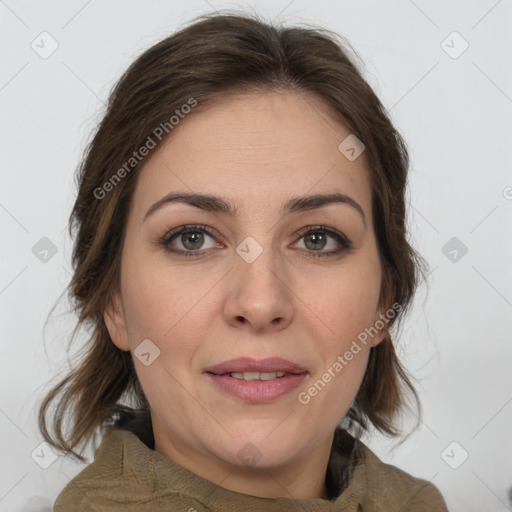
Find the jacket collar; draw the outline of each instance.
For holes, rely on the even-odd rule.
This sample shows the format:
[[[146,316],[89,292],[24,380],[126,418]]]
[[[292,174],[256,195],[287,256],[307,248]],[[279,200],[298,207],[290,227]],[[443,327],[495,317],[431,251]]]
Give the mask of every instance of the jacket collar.
[[[201,477],[172,461],[150,448],[131,431],[115,429],[110,432],[110,446],[113,447],[112,456],[116,451],[123,458],[117,462],[124,472],[129,472],[131,477],[135,476],[139,484],[151,491],[152,495],[167,493],[171,487],[173,492],[181,493],[203,504],[206,509],[229,511],[240,510],[242,502],[247,510],[259,510],[267,512],[301,511],[316,512],[369,512],[371,502],[375,503],[375,497],[368,494],[376,487],[370,483],[366,462],[367,447],[340,428],[336,428],[326,476],[326,485],[336,497],[330,500],[322,499],[263,498],[239,493],[221,487]],[[340,484],[340,480],[345,480],[345,484]]]

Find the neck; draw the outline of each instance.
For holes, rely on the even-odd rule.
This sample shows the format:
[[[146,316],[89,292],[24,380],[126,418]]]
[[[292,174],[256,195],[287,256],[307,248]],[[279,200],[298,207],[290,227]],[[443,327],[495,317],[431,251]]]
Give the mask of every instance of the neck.
[[[325,477],[333,439],[333,435],[324,440],[305,456],[283,465],[263,468],[246,468],[229,464],[207,453],[202,453],[195,450],[183,450],[184,444],[175,442],[167,436],[155,431],[155,450],[167,458],[201,477],[229,490],[258,497],[273,498],[305,499],[326,498]]]

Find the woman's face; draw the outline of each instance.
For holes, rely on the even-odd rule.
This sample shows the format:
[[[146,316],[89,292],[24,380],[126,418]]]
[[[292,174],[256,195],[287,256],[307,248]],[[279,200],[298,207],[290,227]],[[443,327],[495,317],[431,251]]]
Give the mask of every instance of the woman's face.
[[[282,467],[321,450],[327,456],[334,431],[356,396],[366,368],[370,347],[383,339],[383,330],[363,345],[357,337],[378,320],[381,271],[372,221],[371,192],[362,156],[350,161],[338,147],[351,133],[330,117],[314,97],[289,93],[264,93],[233,96],[182,120],[165,144],[144,163],[133,197],[122,254],[120,291],[104,316],[113,341],[121,350],[131,350],[137,374],[150,405],[157,451],[200,472],[213,462],[226,466]],[[307,197],[340,194],[348,199],[340,201],[309,201]],[[177,194],[179,199],[164,201],[168,194]],[[196,196],[189,200],[179,200],[180,194]],[[187,225],[184,233],[170,232]]]

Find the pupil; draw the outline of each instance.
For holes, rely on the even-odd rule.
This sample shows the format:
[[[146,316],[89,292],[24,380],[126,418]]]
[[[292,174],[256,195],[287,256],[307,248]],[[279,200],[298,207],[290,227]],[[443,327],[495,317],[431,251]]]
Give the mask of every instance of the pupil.
[[[187,233],[183,235],[182,239],[183,245],[187,248],[191,249],[195,249],[199,248],[202,244],[202,239],[203,235],[200,233],[196,232],[190,232],[192,233]],[[188,243],[189,240],[192,240],[191,244]]]
[[[309,239],[310,240],[314,240],[313,244],[313,248],[316,249],[325,247],[325,235],[321,234],[320,235],[315,233],[311,234],[306,237],[306,246]],[[321,244],[322,241],[324,244]]]

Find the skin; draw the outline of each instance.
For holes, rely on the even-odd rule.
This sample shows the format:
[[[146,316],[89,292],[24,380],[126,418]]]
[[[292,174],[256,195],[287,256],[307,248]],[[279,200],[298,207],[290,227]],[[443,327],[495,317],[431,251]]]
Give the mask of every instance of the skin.
[[[366,328],[372,325],[386,309],[380,309],[381,269],[372,221],[371,192],[363,155],[351,162],[337,148],[350,133],[313,96],[288,92],[267,92],[230,96],[184,118],[161,147],[148,158],[140,174],[130,208],[122,254],[120,286],[104,315],[113,343],[122,350],[134,351],[144,339],[150,339],[161,353],[148,367],[134,356],[136,372],[150,404],[156,451],[200,476],[233,491],[264,497],[313,498],[325,497],[324,478],[335,429],[348,410],[357,393],[367,365],[370,347],[381,342],[385,333],[381,330],[306,406],[298,401],[298,393],[308,390]],[[269,403],[249,403],[219,390],[204,372],[207,367],[242,355],[254,358],[281,357],[301,365],[309,372],[301,387]],[[220,196],[234,203],[239,211],[236,217],[205,211],[183,203],[168,203],[143,220],[151,205],[172,191],[204,193]],[[218,236],[205,235],[197,257],[168,253],[159,242],[171,229],[187,224],[201,224],[211,227]],[[367,225],[357,210],[348,204],[335,203],[317,209],[280,215],[280,208],[289,197],[337,191],[349,196],[363,208]],[[303,227],[323,225],[348,237],[354,248],[333,256],[313,257],[341,247],[331,235],[317,250],[310,237],[295,234]],[[236,253],[236,248],[248,235],[254,238],[264,251],[250,264]],[[248,443],[253,443],[261,457],[254,466],[247,466],[237,454]],[[193,253],[195,238],[177,235],[170,246]]]

